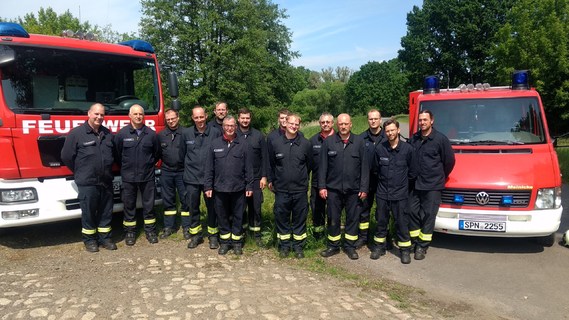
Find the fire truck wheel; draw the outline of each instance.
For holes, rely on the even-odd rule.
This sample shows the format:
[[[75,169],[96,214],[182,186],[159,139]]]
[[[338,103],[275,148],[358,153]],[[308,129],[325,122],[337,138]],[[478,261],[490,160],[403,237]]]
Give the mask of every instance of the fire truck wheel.
[[[552,247],[555,242],[555,233],[552,233],[552,234],[545,236],[536,238],[536,242],[540,245],[544,246],[545,247]]]

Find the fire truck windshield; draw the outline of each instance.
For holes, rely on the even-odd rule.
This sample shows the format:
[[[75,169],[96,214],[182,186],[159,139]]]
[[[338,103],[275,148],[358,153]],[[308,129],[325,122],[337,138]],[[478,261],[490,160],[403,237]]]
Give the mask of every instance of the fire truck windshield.
[[[140,104],[147,114],[156,114],[160,108],[157,76],[154,59],[93,52],[47,48],[36,48],[27,46],[7,45],[0,45],[0,51],[14,53],[14,58],[0,64],[1,87],[6,106],[15,113],[26,114],[84,114],[93,103],[98,102],[106,105],[108,114],[127,114],[131,105]]]
[[[433,126],[448,137],[453,144],[479,145],[505,145],[545,143],[546,142],[540,109],[536,98],[495,98],[493,99],[447,100],[429,101],[423,101],[420,106],[421,110],[431,110],[435,118]]]

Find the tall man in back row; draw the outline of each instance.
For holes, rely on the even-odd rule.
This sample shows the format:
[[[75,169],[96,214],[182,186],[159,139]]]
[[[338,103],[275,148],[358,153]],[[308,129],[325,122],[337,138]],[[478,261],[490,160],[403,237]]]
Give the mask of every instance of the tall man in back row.
[[[366,155],[370,170],[369,177],[369,196],[363,200],[360,214],[359,231],[358,239],[355,245],[357,249],[367,244],[368,238],[370,219],[370,214],[378,184],[378,173],[373,161],[375,152],[376,146],[386,140],[385,134],[382,128],[382,121],[380,111],[376,109],[372,109],[367,113],[368,129],[360,134],[365,143]]]
[[[238,112],[238,123],[237,136],[242,138],[242,140],[249,144],[251,154],[247,157],[252,164],[253,170],[253,191],[252,196],[246,198],[246,214],[243,218],[243,225],[245,231],[248,228],[253,235],[257,245],[261,245],[261,207],[263,200],[263,190],[267,184],[267,172],[268,168],[267,147],[265,138],[259,130],[251,127],[252,112],[247,108],[241,108]]]
[[[138,190],[141,194],[142,206],[144,221],[144,228],[147,240],[151,243],[157,243],[158,239],[156,231],[156,218],[154,210],[154,205],[156,188],[155,183],[155,165],[160,157],[160,147],[156,132],[144,124],[144,109],[139,105],[134,104],[130,109],[129,114],[131,123],[121,129],[115,137],[117,154],[121,165],[122,191],[122,199],[124,206],[124,211],[125,245],[132,246],[136,241],[136,205]]]
[[[326,220],[326,200],[319,196],[318,177],[321,148],[325,139],[335,134],[334,127],[334,119],[333,115],[327,112],[323,112],[319,118],[320,131],[310,138],[310,141],[312,149],[312,173],[310,199],[310,205],[312,214],[313,234],[316,239],[320,239],[325,232]]]
[[[321,252],[321,256],[329,257],[340,252],[341,238],[341,213],[344,208],[346,212],[345,231],[343,247],[345,252],[350,259],[354,260],[359,258],[354,245],[358,238],[359,216],[361,208],[361,201],[367,197],[369,181],[369,167],[366,156],[364,142],[361,137],[351,132],[352,124],[350,116],[346,114],[340,114],[337,118],[338,133],[324,140],[321,150],[321,155],[318,186],[320,189],[319,193],[322,198],[327,200],[328,239],[327,249]]]
[[[102,125],[106,110],[102,104],[96,103],[91,106],[88,112],[88,120],[82,125],[71,130],[65,141],[61,154],[62,161],[74,174],[75,182],[78,188],[78,198],[80,202],[82,227],[82,238],[87,252],[98,252],[99,244],[109,250],[116,250],[118,246],[111,240],[111,228],[113,201],[113,191],[112,184],[113,178],[112,167],[114,159],[113,154],[113,137],[109,129]]]
[[[420,110],[418,119],[420,130],[412,136],[410,142],[415,149],[415,154],[412,171],[417,175],[410,200],[410,207],[411,211],[409,229],[411,238],[415,243],[414,260],[420,260],[424,259],[432,239],[436,217],[441,199],[441,193],[444,188],[447,179],[455,165],[455,157],[449,139],[433,127],[434,117],[430,110]]]

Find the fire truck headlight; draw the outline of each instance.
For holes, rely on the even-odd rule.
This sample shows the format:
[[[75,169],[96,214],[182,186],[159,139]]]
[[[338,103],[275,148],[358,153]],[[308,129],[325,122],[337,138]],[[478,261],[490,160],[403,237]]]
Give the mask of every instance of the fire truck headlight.
[[[6,189],[0,190],[0,203],[8,204],[22,202],[33,202],[37,201],[37,192],[35,188],[25,188],[21,189]]]
[[[556,209],[560,208],[561,204],[561,190],[560,186],[555,188],[549,188],[539,189],[537,195],[535,203],[535,209]]]

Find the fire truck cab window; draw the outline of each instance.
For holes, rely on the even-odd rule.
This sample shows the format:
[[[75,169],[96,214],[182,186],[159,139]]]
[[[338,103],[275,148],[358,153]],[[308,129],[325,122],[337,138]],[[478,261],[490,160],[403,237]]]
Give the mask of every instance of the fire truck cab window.
[[[421,103],[421,109],[427,109],[432,111],[435,118],[434,127],[446,135],[453,144],[492,145],[501,145],[545,143],[544,127],[540,110],[536,108],[537,102],[535,98],[496,98],[493,99],[451,100],[425,101]]]
[[[127,114],[130,107],[135,104],[142,105],[147,114],[157,113],[159,109],[158,100],[159,91],[154,60],[146,58],[137,58],[101,53],[43,48],[33,48],[13,45],[8,48],[13,51],[15,58],[0,65],[1,87],[6,105],[15,113],[38,114],[70,112],[85,113],[93,103],[98,102],[106,105],[108,114]],[[9,46],[1,45],[0,51]]]

